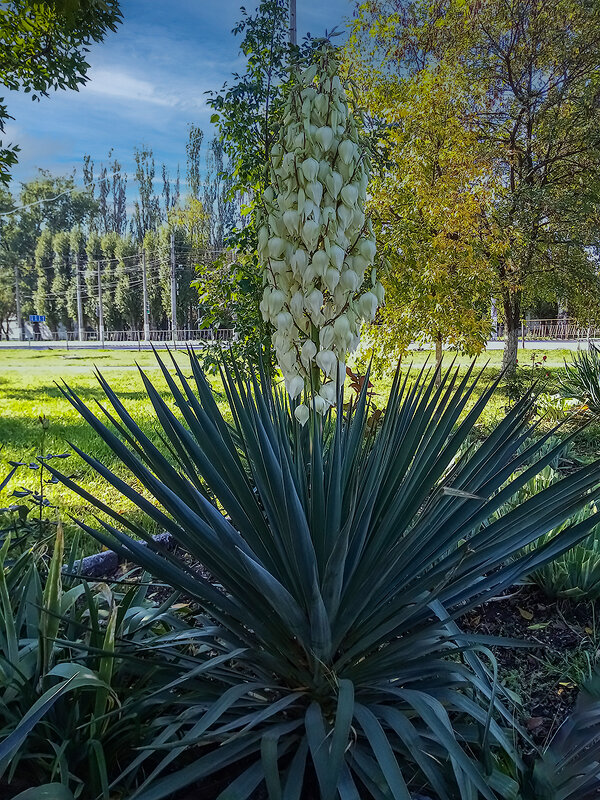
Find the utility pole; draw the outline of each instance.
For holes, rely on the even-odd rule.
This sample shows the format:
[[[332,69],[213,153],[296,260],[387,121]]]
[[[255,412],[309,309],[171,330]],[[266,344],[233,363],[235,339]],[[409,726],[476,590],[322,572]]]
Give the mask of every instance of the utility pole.
[[[143,323],[144,341],[150,341],[149,314],[149,302],[148,298],[147,275],[146,254],[145,247],[142,251],[142,274],[143,296]]]
[[[80,268],[80,262],[79,253],[76,254],[76,282],[77,304],[78,337],[79,342],[83,342],[85,338],[82,298]]]
[[[18,260],[16,260],[14,268],[15,282],[15,291],[16,313],[19,342],[23,340],[23,330],[21,310],[20,285],[19,266]]]
[[[99,338],[102,350],[104,347],[104,336],[103,303],[102,293],[101,272],[100,261],[98,261],[97,266],[98,295],[98,318]]]
[[[175,258],[175,240],[174,231],[171,234],[171,316],[172,338],[174,344],[176,344],[177,336],[177,315],[176,311],[177,295],[176,273]]]
[[[297,43],[297,33],[296,10],[296,0],[289,0],[289,41],[290,45],[295,46]]]

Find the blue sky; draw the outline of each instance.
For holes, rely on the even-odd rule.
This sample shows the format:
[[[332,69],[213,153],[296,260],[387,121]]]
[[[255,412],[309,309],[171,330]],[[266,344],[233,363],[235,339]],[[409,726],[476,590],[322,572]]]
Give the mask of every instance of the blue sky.
[[[76,167],[80,178],[83,154],[88,152],[97,163],[105,159],[110,147],[129,173],[133,170],[133,146],[145,144],[154,149],[157,166],[164,161],[173,172],[180,162],[183,176],[185,169],[185,146],[188,122],[198,123],[211,136],[210,109],[206,104],[205,91],[221,87],[234,71],[244,67],[239,52],[239,38],[230,33],[240,16],[240,4],[253,11],[258,0],[173,0],[121,0],[124,23],[102,43],[91,48],[88,60],[91,65],[89,82],[79,92],[65,91],[55,92],[38,103],[21,93],[6,92],[8,111],[16,118],[7,125],[7,140],[21,144],[20,164],[13,170],[13,189],[18,191],[18,183],[34,176],[38,166],[64,175]],[[353,11],[354,3],[350,0],[297,0],[298,38],[309,31],[314,37],[343,24]]]

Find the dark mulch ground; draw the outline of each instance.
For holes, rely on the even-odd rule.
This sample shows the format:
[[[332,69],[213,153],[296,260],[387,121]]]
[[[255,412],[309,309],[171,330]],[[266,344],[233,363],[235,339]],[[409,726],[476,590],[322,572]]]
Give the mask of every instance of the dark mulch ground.
[[[547,742],[573,708],[578,691],[577,686],[588,677],[591,668],[598,658],[600,645],[600,628],[594,603],[550,599],[535,586],[527,585],[507,592],[507,598],[498,598],[465,617],[460,623],[463,628],[481,634],[509,637],[526,640],[530,646],[526,648],[504,647],[494,648],[500,671],[500,681],[520,698],[523,708],[522,721],[536,744],[543,745]]]

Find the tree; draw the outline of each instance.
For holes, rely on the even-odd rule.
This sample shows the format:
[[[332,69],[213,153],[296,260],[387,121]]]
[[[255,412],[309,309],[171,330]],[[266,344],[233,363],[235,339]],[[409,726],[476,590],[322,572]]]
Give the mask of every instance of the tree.
[[[575,0],[439,0],[432,4],[421,0],[375,0],[362,6],[357,28],[379,46],[377,58],[401,76],[412,76],[434,64],[443,64],[448,72],[462,74],[471,99],[461,121],[487,151],[491,178],[498,186],[493,208],[485,221],[505,244],[504,252],[493,255],[497,293],[501,299],[508,333],[503,365],[514,370],[523,301],[541,283],[552,283],[564,289],[573,282],[567,277],[584,264],[583,252],[598,241],[598,176],[600,168],[600,10],[598,3]]]
[[[50,89],[77,89],[87,81],[88,64],[85,57],[92,42],[102,42],[109,30],[115,31],[122,18],[118,0],[48,0],[41,2],[34,0],[4,0],[0,14],[0,41],[4,43],[0,51],[0,83],[10,90],[23,90],[36,100],[49,94]],[[8,185],[11,167],[17,162],[18,145],[0,143],[0,181]],[[0,133],[4,133],[6,120],[11,118],[0,97]]]
[[[28,207],[19,212],[18,219],[23,232],[23,237],[28,236],[30,241],[23,241],[19,249],[23,255],[32,251],[42,230],[47,230],[53,234],[70,229],[76,226],[85,226],[97,211],[97,203],[87,190],[82,191],[77,188],[73,175],[65,176],[54,176],[49,170],[39,169],[37,177],[23,184],[20,194],[20,204]]]
[[[200,199],[202,186],[201,169],[201,160],[202,144],[204,136],[202,129],[195,125],[190,124],[188,130],[188,140],[186,144],[186,157],[187,155],[186,167],[189,195],[195,199]]]
[[[497,244],[483,221],[491,206],[494,187],[489,178],[488,164],[479,151],[476,134],[465,129],[460,120],[468,99],[455,74],[449,76],[442,67],[429,67],[404,80],[382,69],[376,76],[372,69],[361,71],[354,62],[354,77],[360,88],[359,98],[369,115],[385,125],[386,156],[371,180],[369,208],[373,216],[381,253],[384,257],[383,281],[386,291],[386,301],[371,332],[381,354],[388,362],[407,350],[412,342],[433,341],[436,346],[437,362],[441,361],[443,343],[475,355],[485,347],[491,324],[489,308],[493,277],[490,255]]]
[[[75,320],[78,319],[77,296],[77,282],[79,281],[80,289],[82,297],[82,310],[85,310],[84,294],[85,296],[84,269],[86,254],[86,242],[84,233],[80,227],[74,227],[70,233],[70,255],[72,267],[72,278],[67,293],[67,310],[70,317]],[[85,323],[85,312],[83,321],[81,322]]]
[[[159,232],[149,231],[145,234],[143,245],[146,255],[148,280],[147,285],[148,290],[149,320],[151,329],[167,329],[167,315],[163,301],[162,278],[162,269],[161,264],[164,262],[169,263],[169,252],[165,248]]]
[[[125,235],[127,228],[127,200],[126,196],[127,176],[123,171],[123,166],[116,158],[112,158],[112,148],[108,155],[108,166],[101,163],[97,179],[95,175],[95,164],[89,155],[84,155],[83,172],[84,183],[90,190],[91,197],[94,198],[96,186],[98,190],[97,213],[91,218],[91,226],[97,229],[102,233],[113,231],[121,235]]]
[[[109,232],[101,238],[102,257],[101,262],[101,273],[104,322],[105,328],[115,330],[122,330],[123,320],[119,308],[117,307],[115,295],[117,258],[117,247],[121,238],[114,232]]]
[[[221,250],[234,228],[237,218],[232,172],[228,164],[225,164],[224,144],[215,138],[209,144],[206,161],[206,179],[203,197],[203,203],[207,218],[207,247],[212,250]]]
[[[86,297],[85,312],[87,316],[94,320],[95,326],[98,327],[99,307],[98,302],[98,265],[102,262],[104,255],[100,236],[93,230],[88,238],[85,247],[86,257],[87,263],[84,275],[86,290]]]
[[[138,258],[138,249],[129,237],[116,239],[115,253],[117,264],[114,274],[115,280],[114,300],[116,308],[124,322],[133,330],[138,329],[142,313],[141,268]]]
[[[19,259],[13,248],[14,241],[17,234],[17,228],[13,215],[8,216],[0,216],[0,338],[3,330],[8,338],[8,321],[16,307],[15,289],[15,264]],[[9,211],[14,208],[13,199],[9,192],[0,184],[0,214]]]
[[[58,320],[55,298],[51,288],[55,277],[54,262],[53,234],[48,230],[44,230],[39,237],[35,251],[35,264],[37,275],[37,285],[34,294],[34,305],[37,314],[45,314],[47,318],[47,323],[50,328],[55,328]]]
[[[168,219],[170,212],[177,207],[180,197],[180,170],[178,165],[176,173],[176,177],[174,181],[171,180],[169,170],[163,162],[162,167],[162,175],[163,187],[162,191],[163,203],[163,215],[164,219]]]
[[[0,337],[5,336],[8,340],[10,332],[10,321],[16,310],[15,295],[14,276],[8,268],[4,264],[0,264]]]
[[[145,147],[133,149],[136,164],[135,179],[138,186],[138,199],[134,201],[134,207],[133,218],[131,222],[131,231],[137,241],[141,243],[147,231],[158,229],[162,220],[162,215],[160,207],[160,200],[154,189],[155,165],[152,149]]]
[[[288,40],[288,0],[261,0],[253,16],[242,7],[242,20],[232,29],[235,35],[244,35],[239,48],[246,59],[246,71],[243,75],[235,74],[235,83],[229,87],[226,83],[220,92],[212,92],[208,101],[215,112],[212,119],[217,125],[225,151],[230,158],[234,169],[234,188],[242,192],[259,192],[266,180],[270,149],[278,128],[279,116],[289,79],[288,66],[292,54]]]
[[[67,230],[55,234],[52,241],[54,251],[53,268],[53,278],[51,286],[51,292],[54,298],[54,310],[58,322],[68,328],[70,315],[68,305],[68,297],[73,281],[73,276],[71,258],[71,245],[70,234]]]
[[[204,324],[230,323],[232,316],[235,320],[238,354],[250,363],[255,362],[260,352],[265,357],[265,365],[271,361],[270,330],[263,320],[259,307],[262,294],[264,265],[260,264],[257,255],[256,203],[264,188],[268,173],[271,147],[279,129],[284,100],[292,84],[288,67],[292,58],[298,67],[311,63],[315,46],[323,43],[307,40],[301,48],[289,46],[288,0],[261,0],[253,15],[242,9],[242,19],[232,31],[242,37],[240,48],[246,60],[245,72],[235,74],[233,83],[212,94],[208,101],[215,112],[211,119],[217,126],[224,153],[229,162],[232,179],[229,194],[230,201],[237,192],[243,199],[243,225],[236,226],[225,243],[238,252],[234,264],[224,261],[217,265],[214,273],[202,267],[197,284],[204,310]]]

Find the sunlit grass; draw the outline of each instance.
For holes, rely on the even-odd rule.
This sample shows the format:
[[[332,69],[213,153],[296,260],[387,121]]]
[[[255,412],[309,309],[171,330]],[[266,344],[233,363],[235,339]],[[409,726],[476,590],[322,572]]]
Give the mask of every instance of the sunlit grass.
[[[100,369],[136,421],[149,436],[156,437],[154,430],[155,419],[150,402],[144,390],[136,362],[146,371],[164,397],[170,396],[153,353],[124,351],[8,350],[0,350],[0,438],[2,466],[1,478],[8,470],[8,460],[33,462],[41,453],[43,429],[38,419],[43,415],[49,422],[43,443],[45,454],[69,451],[70,441],[124,478],[129,478],[121,463],[63,397],[56,383],[65,380],[86,403],[93,405],[105,397],[94,375],[94,367]],[[138,514],[129,503],[74,454],[60,463],[61,469],[75,476],[91,493],[124,514]],[[75,528],[70,516],[85,518],[90,514],[83,500],[60,485],[45,485],[45,494],[56,508],[52,513],[62,516],[68,533]],[[531,355],[538,362],[546,355],[541,377],[553,388],[555,373],[569,356],[568,351],[520,351],[520,364],[531,365]],[[509,401],[502,388],[497,391],[481,419],[480,426],[483,433],[501,417]],[[476,359],[476,370],[486,367],[481,387],[499,374],[502,356],[501,351],[492,351]],[[23,486],[33,489],[39,486],[40,473],[22,468],[10,484],[14,489]],[[419,371],[427,363],[432,364],[432,353],[416,350],[401,366]],[[391,381],[389,374],[375,381],[376,403],[383,406]],[[592,429],[582,440],[582,447],[596,451],[597,436]],[[180,350],[173,355],[185,373],[189,375],[187,356]],[[456,362],[462,374],[469,367],[471,359],[458,355]],[[219,403],[226,411],[226,398],[220,393]],[[219,393],[220,381],[214,378],[213,384]],[[448,365],[453,357],[450,353],[445,359]]]

